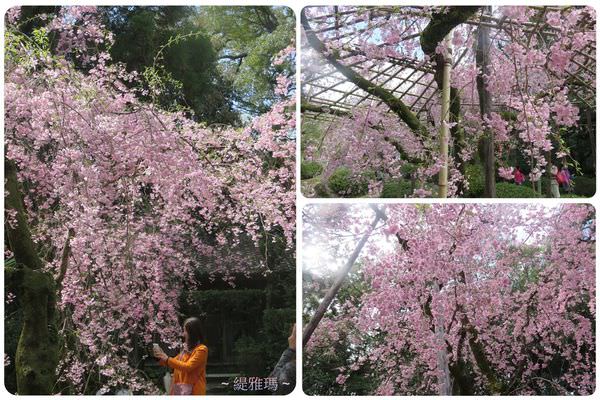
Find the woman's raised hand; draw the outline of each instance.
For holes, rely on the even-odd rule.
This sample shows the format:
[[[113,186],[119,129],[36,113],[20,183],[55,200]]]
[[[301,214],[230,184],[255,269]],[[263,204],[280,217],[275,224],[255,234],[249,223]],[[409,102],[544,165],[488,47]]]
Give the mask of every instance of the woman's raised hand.
[[[159,359],[162,360],[166,360],[167,358],[167,356],[165,352],[158,345],[154,345],[153,348],[154,356]]]
[[[294,324],[293,327],[291,335],[288,338],[289,348],[293,350],[297,349],[296,348],[296,324]]]

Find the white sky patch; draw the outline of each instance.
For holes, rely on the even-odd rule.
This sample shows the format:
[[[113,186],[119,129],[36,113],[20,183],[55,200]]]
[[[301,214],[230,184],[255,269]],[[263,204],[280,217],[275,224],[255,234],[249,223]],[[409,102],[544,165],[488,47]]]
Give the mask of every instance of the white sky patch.
[[[356,224],[348,226],[346,230],[325,241],[315,242],[306,237],[302,246],[301,257],[303,271],[320,276],[331,275],[340,270],[368,227],[374,217],[374,212],[367,204],[353,205],[356,211],[364,222],[360,225]],[[395,237],[385,235],[382,231],[386,224],[381,221],[377,229],[373,232],[358,258],[358,263],[367,253],[370,257],[381,258],[394,251],[398,244]],[[528,227],[524,226],[515,226],[507,235],[514,235],[513,239],[522,245],[534,243],[537,238],[530,234]],[[538,209],[545,210],[544,214],[550,216],[560,206],[544,204],[538,204]],[[530,210],[518,204],[513,204],[515,212],[526,215]],[[404,205],[395,205],[395,207],[415,207],[409,203]],[[310,207],[321,207],[321,205],[314,204]],[[358,227],[359,233],[353,233]]]

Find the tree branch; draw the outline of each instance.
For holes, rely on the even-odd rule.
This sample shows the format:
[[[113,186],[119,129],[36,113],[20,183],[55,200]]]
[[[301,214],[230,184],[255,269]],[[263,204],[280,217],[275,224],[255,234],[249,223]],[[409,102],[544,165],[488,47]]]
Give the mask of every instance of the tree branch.
[[[8,213],[15,213],[16,220],[12,225],[8,220],[5,224],[11,249],[15,256],[16,262],[24,265],[33,270],[41,269],[43,265],[41,260],[38,254],[29,229],[27,216],[25,211],[17,177],[17,168],[15,162],[5,158],[5,174],[6,184],[5,188],[8,193],[5,198],[5,206]]]
[[[338,61],[338,57],[334,53],[330,52],[321,40],[317,36],[312,29],[305,13],[305,8],[301,13],[301,22],[303,27],[309,44],[316,51],[351,82],[361,89],[378,98],[383,102],[406,123],[413,132],[422,138],[428,137],[428,133],[425,127],[418,118],[400,99],[396,97],[389,91],[364,78],[349,67],[342,64]]]
[[[303,101],[301,103],[301,112],[312,112],[322,114],[329,114],[342,117],[351,117],[352,114],[348,111],[341,110],[322,105],[315,104]]]
[[[218,57],[219,60],[223,59],[236,60],[240,60],[248,56],[248,53],[242,53],[238,54],[232,54],[222,55]]]
[[[442,41],[450,31],[459,25],[465,22],[475,14],[480,8],[479,6],[457,6],[455,7],[449,7],[449,11],[444,10],[443,12],[433,13],[429,23],[421,34],[420,42],[423,52],[431,57],[435,53],[438,43]]]
[[[352,113],[348,111],[334,109],[330,107],[302,101],[301,104],[301,112],[325,113],[340,117],[352,118]],[[408,155],[403,148],[402,144],[388,136],[384,136],[383,139],[394,147],[399,153],[402,159],[412,163],[419,163],[421,160]],[[369,127],[382,133],[385,131],[383,126],[369,124]]]
[[[68,265],[70,255],[71,251],[70,246],[70,242],[74,234],[74,230],[71,228],[69,228],[67,238],[63,250],[61,257],[61,262],[60,266],[59,275],[56,280],[56,284],[58,288],[58,292],[60,293],[62,286],[62,282],[66,273]]]
[[[314,331],[326,312],[334,298],[337,294],[343,283],[346,277],[356,261],[359,255],[374,229],[385,214],[380,209],[378,213],[376,210],[376,216],[363,236],[357,244],[347,261],[338,274],[334,283],[324,297],[315,313],[304,329],[303,333],[302,344],[303,348],[308,343]]]

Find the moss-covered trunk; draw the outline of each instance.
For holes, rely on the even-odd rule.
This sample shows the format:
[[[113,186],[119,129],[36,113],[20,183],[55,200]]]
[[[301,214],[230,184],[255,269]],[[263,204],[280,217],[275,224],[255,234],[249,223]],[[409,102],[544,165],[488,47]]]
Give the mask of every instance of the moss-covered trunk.
[[[5,202],[6,210],[17,219],[8,218],[6,229],[11,249],[14,253],[17,264],[16,269],[6,270],[5,275],[10,275],[11,291],[17,294],[23,312],[23,325],[17,348],[15,364],[17,379],[17,391],[19,395],[34,395],[52,394],[56,379],[55,373],[58,362],[58,342],[54,318],[55,304],[55,285],[52,276],[42,270],[42,262],[37,253],[30,233],[17,178],[16,165],[11,160],[5,160],[5,174],[7,195]]]
[[[23,265],[23,278],[20,304],[23,312],[23,325],[17,348],[16,359],[17,391],[19,395],[44,394],[52,394],[55,381],[55,373],[58,361],[58,340],[54,320],[54,286],[52,277],[42,271],[32,270]]]

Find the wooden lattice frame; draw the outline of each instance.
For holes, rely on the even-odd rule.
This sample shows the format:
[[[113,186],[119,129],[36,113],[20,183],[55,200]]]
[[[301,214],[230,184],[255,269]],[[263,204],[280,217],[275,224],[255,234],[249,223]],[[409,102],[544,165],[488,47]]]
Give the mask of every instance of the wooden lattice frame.
[[[420,60],[408,58],[401,59],[388,57],[383,64],[363,58],[346,64],[367,79],[391,92],[395,96],[403,101],[422,119],[426,118],[425,112],[428,106],[439,94],[434,77],[434,67],[429,63],[424,63]],[[381,104],[381,100],[359,88],[324,61],[319,65],[303,69],[302,100],[333,111],[339,115],[369,101],[373,104]],[[311,19],[311,21],[334,21],[329,25],[313,31],[317,33],[337,31],[342,23],[346,27],[354,24],[369,23],[376,26],[385,24],[393,14],[402,14],[414,16],[426,16],[422,7],[403,7],[398,8],[384,7],[354,7],[340,11],[334,6],[334,12]],[[595,109],[596,88],[595,81],[586,80],[586,74],[595,76],[596,64],[596,45],[591,45],[577,52],[571,61],[579,67],[576,72],[567,72],[569,81],[578,83],[569,91],[582,108]],[[469,19],[466,23],[475,26],[483,25],[495,30],[509,31],[511,26],[518,25],[530,36],[535,35],[543,41],[545,37],[556,35],[559,31],[546,24],[528,22],[520,23],[479,13],[474,17]],[[352,35],[363,32],[368,28],[362,28],[350,33],[341,33],[334,38],[348,44],[352,42]],[[336,115],[323,116],[321,112],[306,110],[302,114],[309,118],[330,119]],[[538,21],[542,21],[546,12],[564,9],[560,7],[531,7],[539,10]],[[357,49],[350,47],[341,59],[347,59],[362,53]],[[455,55],[454,66],[458,65],[466,54],[466,50],[461,54]],[[401,40],[411,40],[418,36],[421,32],[401,38]],[[411,90],[416,87],[423,87],[419,95],[415,95]],[[349,16],[353,17],[350,21],[344,20]]]

